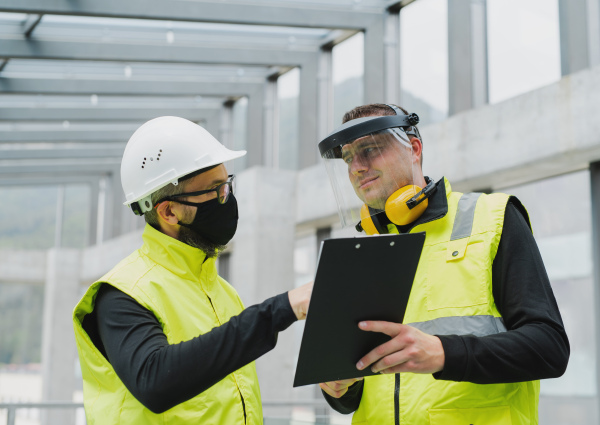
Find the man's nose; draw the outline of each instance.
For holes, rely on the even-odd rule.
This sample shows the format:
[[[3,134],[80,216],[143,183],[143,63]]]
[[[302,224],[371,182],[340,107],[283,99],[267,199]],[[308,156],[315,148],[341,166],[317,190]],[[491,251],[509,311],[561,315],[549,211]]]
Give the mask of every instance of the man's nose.
[[[357,176],[365,172],[369,169],[367,162],[362,158],[358,155],[356,155],[353,159],[350,166],[350,171],[353,175]]]

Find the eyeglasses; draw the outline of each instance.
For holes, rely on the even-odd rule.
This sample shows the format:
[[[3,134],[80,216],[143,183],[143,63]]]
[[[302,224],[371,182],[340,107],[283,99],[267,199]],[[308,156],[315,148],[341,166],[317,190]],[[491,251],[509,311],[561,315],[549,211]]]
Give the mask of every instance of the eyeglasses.
[[[216,192],[218,201],[221,204],[225,204],[228,200],[231,194],[233,194],[235,190],[235,175],[233,174],[228,176],[228,180],[211,189],[193,192],[182,193],[176,195],[172,195],[161,200],[157,204],[164,201],[169,200],[175,200],[175,198],[187,197],[191,196],[195,196]],[[187,205],[196,205],[197,203],[182,201],[177,200],[176,202]]]

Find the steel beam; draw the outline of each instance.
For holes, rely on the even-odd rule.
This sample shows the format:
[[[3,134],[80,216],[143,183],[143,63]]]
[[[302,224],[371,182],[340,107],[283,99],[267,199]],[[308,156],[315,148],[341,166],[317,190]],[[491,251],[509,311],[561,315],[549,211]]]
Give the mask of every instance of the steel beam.
[[[136,108],[96,108],[92,107],[84,108],[56,108],[52,107],[44,108],[28,108],[6,107],[0,109],[0,120],[11,121],[61,121],[65,120],[72,121],[135,121],[139,120],[144,121],[157,117],[166,115],[177,116],[194,121],[205,120],[207,116],[212,114],[215,110],[214,108]]]
[[[98,145],[91,147],[85,147],[85,144],[77,147],[71,147],[45,148],[26,147],[22,149],[2,149],[2,145],[0,142],[0,158],[5,160],[28,159],[59,159],[82,158],[116,157],[121,158],[125,148],[125,143],[113,143],[102,145]]]
[[[371,19],[381,14],[382,10],[377,8],[357,8],[353,10],[346,6],[337,7],[320,5],[310,5],[271,2],[268,6],[262,6],[237,2],[233,3],[218,1],[180,1],[146,0],[142,2],[134,0],[79,0],[75,2],[71,0],[4,0],[0,5],[0,12],[28,13],[125,18],[201,22],[212,22],[238,24],[325,28],[364,29]]]
[[[87,130],[0,130],[0,141],[5,142],[13,142],[17,143],[24,142],[105,142],[126,141],[143,122],[141,120],[138,124],[132,125],[131,129],[111,129],[111,125],[107,124],[105,129]]]
[[[89,174],[82,174],[74,175],[70,173],[51,173],[47,174],[41,173],[19,173],[9,176],[0,176],[0,187],[29,186],[42,186],[67,184],[97,184],[98,180],[104,175],[103,173]]]
[[[112,158],[98,158],[92,159],[88,158],[76,159],[43,159],[21,160],[0,160],[0,175],[8,176],[17,175],[21,173],[29,174],[62,172],[67,171],[70,173],[91,173],[95,174],[102,173],[109,173],[119,169],[121,158]]]
[[[27,18],[23,26],[23,32],[25,36],[25,37],[30,38],[33,33],[35,29],[40,23],[44,15],[40,14],[32,14],[27,17]]]
[[[237,48],[176,45],[160,45],[149,43],[96,42],[78,41],[61,41],[36,38],[31,40],[4,36],[0,36],[0,57],[17,59],[43,59],[109,61],[175,63],[218,64],[252,65],[267,66],[298,66],[311,58],[317,51],[305,50],[276,50],[269,46]]]
[[[86,94],[132,96],[146,95],[151,96],[191,96],[195,95],[210,96],[237,97],[248,95],[264,83],[231,82],[219,81],[173,81],[125,79],[121,80],[107,79],[34,78],[12,77],[0,77],[0,93],[21,94]]]

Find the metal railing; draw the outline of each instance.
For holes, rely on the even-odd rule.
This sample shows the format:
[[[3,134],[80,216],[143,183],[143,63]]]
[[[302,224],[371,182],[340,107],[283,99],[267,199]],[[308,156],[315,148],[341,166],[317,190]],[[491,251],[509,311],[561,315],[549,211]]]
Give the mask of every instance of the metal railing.
[[[83,402],[72,402],[48,401],[46,402],[35,402],[13,403],[0,403],[0,410],[7,409],[7,420],[6,425],[15,425],[16,415],[16,410],[21,409],[30,409],[34,408],[43,409],[75,409],[84,407]],[[295,406],[311,407],[328,412],[330,408],[328,404],[323,400],[314,399],[316,400],[278,400],[262,401],[262,407],[297,407]],[[326,414],[322,423],[329,423],[329,415]]]
[[[7,425],[14,425],[16,417],[16,410],[21,409],[37,408],[42,409],[54,409],[58,408],[67,409],[72,409],[83,408],[83,403],[69,402],[51,401],[46,402],[17,403],[0,403],[0,409],[7,409]]]

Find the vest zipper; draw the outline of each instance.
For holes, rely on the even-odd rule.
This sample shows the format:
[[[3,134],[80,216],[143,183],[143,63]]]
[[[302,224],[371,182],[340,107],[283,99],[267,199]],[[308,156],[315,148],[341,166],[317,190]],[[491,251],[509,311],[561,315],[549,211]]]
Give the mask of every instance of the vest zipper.
[[[244,424],[248,423],[247,422],[247,417],[244,398],[242,393],[236,381],[236,385],[240,394],[240,399],[241,399],[244,417]],[[208,294],[206,294],[207,297],[219,324],[221,324],[220,320],[218,316],[215,308],[212,302],[212,300]],[[234,377],[234,382],[235,380],[235,375]]]
[[[240,389],[238,388],[239,393],[240,391],[240,396],[242,403],[243,410],[244,416],[244,424],[248,423],[247,422],[247,419],[245,405],[244,399]]]
[[[395,417],[395,425],[400,425],[400,374],[396,372],[395,377],[395,388],[394,397]]]

